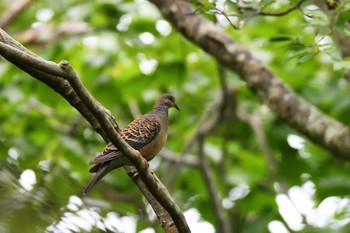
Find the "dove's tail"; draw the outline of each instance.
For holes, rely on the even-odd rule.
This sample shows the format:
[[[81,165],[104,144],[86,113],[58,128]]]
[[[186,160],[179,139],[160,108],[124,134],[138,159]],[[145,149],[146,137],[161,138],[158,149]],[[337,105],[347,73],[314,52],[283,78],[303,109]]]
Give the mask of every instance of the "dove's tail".
[[[110,162],[99,165],[98,171],[97,169],[96,173],[87,186],[84,190],[83,193],[85,194],[89,192],[97,183],[99,181],[107,174],[112,170],[113,170],[113,167],[112,167]]]
[[[112,170],[120,167],[126,164],[130,164],[127,162],[129,161],[127,157],[123,155],[115,156],[112,160],[108,160],[97,164],[93,167],[90,170],[91,173],[96,173],[87,186],[84,190],[83,193],[85,194],[89,192],[96,184],[99,181],[107,174]]]

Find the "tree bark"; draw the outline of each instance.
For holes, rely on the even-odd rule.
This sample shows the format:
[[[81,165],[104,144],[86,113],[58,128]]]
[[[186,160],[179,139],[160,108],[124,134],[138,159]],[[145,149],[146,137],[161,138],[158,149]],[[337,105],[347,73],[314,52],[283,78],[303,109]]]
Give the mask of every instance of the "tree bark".
[[[159,9],[165,18],[181,33],[188,39],[218,60],[223,65],[238,74],[246,82],[248,86],[264,105],[265,103],[272,111],[292,127],[316,143],[333,153],[333,155],[339,158],[350,160],[350,132],[348,127],[324,114],[318,109],[293,91],[260,61],[252,56],[249,50],[239,44],[220,28],[199,14],[188,1],[176,0],[151,0]]]

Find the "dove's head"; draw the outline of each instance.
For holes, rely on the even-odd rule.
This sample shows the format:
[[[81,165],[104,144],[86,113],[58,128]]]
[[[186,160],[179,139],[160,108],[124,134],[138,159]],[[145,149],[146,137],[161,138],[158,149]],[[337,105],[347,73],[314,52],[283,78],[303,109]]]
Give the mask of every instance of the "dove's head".
[[[163,94],[158,97],[158,98],[155,105],[155,108],[160,107],[165,107],[169,108],[173,107],[177,109],[178,110],[180,110],[176,104],[175,99],[175,97],[170,94]]]

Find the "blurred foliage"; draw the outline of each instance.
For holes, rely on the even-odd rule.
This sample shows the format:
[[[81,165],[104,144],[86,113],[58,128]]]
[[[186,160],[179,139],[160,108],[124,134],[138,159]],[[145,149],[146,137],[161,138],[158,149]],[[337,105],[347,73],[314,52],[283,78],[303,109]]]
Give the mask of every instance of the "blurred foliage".
[[[147,1],[100,0],[96,1],[47,0],[33,2],[6,28],[7,32],[37,54],[52,61],[68,60],[90,92],[113,113],[120,125],[125,126],[137,115],[149,111],[158,93],[169,92],[176,96],[181,112],[170,111],[170,133],[166,149],[178,156],[185,150],[198,158],[198,146],[185,147],[195,134],[199,120],[209,106],[222,97],[217,62],[185,39],[162,18],[157,8]],[[0,59],[0,232],[75,232],[137,232],[152,226],[161,233],[160,225],[150,213],[150,208],[122,168],[108,175],[88,196],[82,196],[82,190],[90,178],[88,162],[105,146],[104,142],[78,113],[59,95],[5,60]],[[233,72],[225,72],[227,85],[235,92],[236,113],[244,112],[249,119],[235,117],[223,123],[206,137],[205,152],[223,209],[234,232],[269,232],[271,221],[281,221],[288,231],[298,231],[280,214],[281,208],[276,201],[277,194],[288,194],[291,187],[302,187],[307,182],[313,182],[315,191],[311,196],[315,211],[329,197],[339,197],[338,210],[320,226],[301,211],[303,232],[349,232],[349,195],[350,187],[349,162],[336,160],[331,153],[310,142],[275,116],[266,106],[261,105],[245,84]],[[342,57],[337,43],[335,29],[349,36],[349,22],[350,6],[346,1],[333,10],[326,12],[305,1],[302,8],[280,17],[265,17],[254,14],[254,8],[269,12],[282,12],[299,1],[249,1],[243,10],[229,0],[224,11],[219,3],[205,1],[193,5],[210,20],[216,21],[237,41],[247,47],[294,90],[318,108],[345,124],[349,124],[350,106],[348,81],[344,77],[344,70],[349,67],[349,58]],[[199,168],[183,165],[177,165],[159,157],[150,163],[183,210],[197,209],[202,219],[217,228],[215,215],[210,205],[210,195]],[[83,22],[89,25],[83,33],[60,34],[55,38],[38,30],[34,40],[27,41],[24,32],[49,27],[55,30],[64,23]],[[254,116],[261,120],[260,132],[266,141],[269,155],[264,154],[250,120]],[[0,2],[0,15],[6,13],[13,3],[8,0]],[[302,141],[301,146],[288,139],[292,134]],[[218,8],[224,13],[214,18]],[[232,22],[228,23],[223,14],[229,15]]]

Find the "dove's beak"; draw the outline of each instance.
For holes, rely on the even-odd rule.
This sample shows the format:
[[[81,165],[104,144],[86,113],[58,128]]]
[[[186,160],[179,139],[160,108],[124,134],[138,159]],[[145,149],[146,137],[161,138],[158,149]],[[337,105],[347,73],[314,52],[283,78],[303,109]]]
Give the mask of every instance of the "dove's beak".
[[[174,108],[175,107],[178,111],[180,111],[179,107],[175,104]]]

